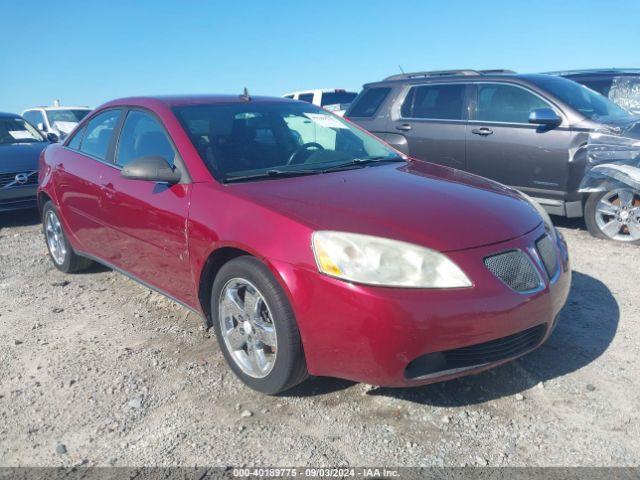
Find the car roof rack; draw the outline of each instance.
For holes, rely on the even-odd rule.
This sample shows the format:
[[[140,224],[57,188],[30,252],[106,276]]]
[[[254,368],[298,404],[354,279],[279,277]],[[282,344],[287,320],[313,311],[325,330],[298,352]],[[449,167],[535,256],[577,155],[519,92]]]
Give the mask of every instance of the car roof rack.
[[[385,81],[396,80],[403,80],[417,78],[448,77],[446,76],[475,76],[487,74],[516,73],[515,71],[504,69],[478,70],[468,69],[459,69],[457,70],[448,70],[428,71],[424,71],[408,73],[403,73],[390,76],[384,79]]]

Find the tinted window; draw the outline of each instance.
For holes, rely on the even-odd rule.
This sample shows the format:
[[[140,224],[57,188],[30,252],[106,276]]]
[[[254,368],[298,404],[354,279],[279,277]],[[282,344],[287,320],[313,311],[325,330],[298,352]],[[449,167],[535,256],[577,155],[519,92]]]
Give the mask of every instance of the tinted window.
[[[120,135],[116,159],[116,163],[123,166],[135,159],[146,157],[163,157],[170,165],[174,164],[175,151],[168,137],[160,123],[152,116],[146,113],[138,111],[131,111],[127,116]]]
[[[432,85],[413,87],[409,92],[402,106],[401,112],[403,117],[410,118],[460,120],[464,118],[463,113],[465,87],[464,83],[454,85]]]
[[[44,141],[44,139],[40,133],[30,124],[20,117],[2,117],[0,120],[0,145],[5,144],[27,143],[40,142]],[[0,162],[0,168],[3,166]]]
[[[386,87],[374,88],[366,89],[351,107],[347,115],[350,117],[370,117],[374,115],[390,91],[390,88]]]
[[[630,121],[634,118],[626,111],[607,98],[580,84],[562,77],[556,77],[549,75],[537,75],[532,81],[542,88],[586,117],[593,120],[605,122],[612,121]]]
[[[330,105],[343,104],[347,104],[352,102],[356,98],[357,94],[352,92],[325,92],[322,94],[321,105],[323,106]]]
[[[314,94],[312,93],[308,94],[301,94],[298,96],[298,100],[310,103],[313,103]]]
[[[87,125],[85,134],[80,149],[83,152],[106,161],[109,146],[114,130],[120,115],[120,110],[112,110],[104,112],[91,119]]]
[[[74,134],[74,135],[71,139],[67,144],[67,147],[75,150],[79,150],[86,127],[83,127],[81,130]]]
[[[607,79],[574,79],[574,80],[601,94],[608,97],[613,81],[612,77]]]
[[[479,84],[478,88],[477,120],[528,124],[529,116],[532,110],[543,108],[551,108],[549,104],[534,94],[522,88],[509,85],[492,84],[488,85]]]
[[[298,170],[300,174],[322,173],[325,169],[345,164],[348,168],[361,168],[352,161],[356,159],[397,159],[397,154],[381,142],[353,127],[343,120],[316,106],[298,102],[251,102],[249,103],[201,105],[175,107],[174,111],[203,160],[217,178],[228,181],[239,180],[243,177],[260,175],[267,176],[270,170]]]

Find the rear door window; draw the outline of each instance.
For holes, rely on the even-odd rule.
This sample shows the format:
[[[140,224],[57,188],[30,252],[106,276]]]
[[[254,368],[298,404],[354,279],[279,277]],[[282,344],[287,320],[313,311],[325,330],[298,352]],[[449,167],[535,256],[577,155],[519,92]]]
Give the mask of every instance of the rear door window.
[[[501,84],[478,84],[478,93],[477,120],[493,122],[527,124],[529,123],[529,115],[533,110],[543,108],[552,108],[549,104],[536,95],[529,91],[522,88],[511,85]]]
[[[124,166],[136,159],[146,157],[160,157],[167,161],[173,167],[175,158],[175,151],[169,138],[163,127],[156,118],[149,114],[138,110],[133,110],[128,113],[122,128],[118,144],[118,148],[116,158],[116,163],[121,166]]]
[[[356,100],[352,105],[347,114],[348,117],[372,117],[376,112],[391,90],[389,87],[376,87],[367,89]]]
[[[407,118],[445,120],[460,120],[465,119],[464,110],[466,84],[437,84],[412,87],[406,97],[401,108],[402,117]]]
[[[95,157],[101,160],[107,160],[109,149],[113,135],[114,130],[118,122],[121,112],[120,110],[110,110],[97,115],[88,122],[85,134],[80,147],[80,151],[87,154]]]

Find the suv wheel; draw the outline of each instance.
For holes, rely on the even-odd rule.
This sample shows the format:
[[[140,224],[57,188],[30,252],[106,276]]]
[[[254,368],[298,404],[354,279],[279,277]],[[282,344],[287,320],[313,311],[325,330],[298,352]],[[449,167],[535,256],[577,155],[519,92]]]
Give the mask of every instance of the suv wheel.
[[[276,394],[286,390],[303,381],[308,375],[300,336],[292,309],[284,292],[267,267],[255,258],[248,256],[243,256],[230,261],[222,267],[214,281],[211,298],[211,308],[213,324],[221,350],[234,373],[249,387],[267,394]]]
[[[69,242],[60,222],[58,214],[50,200],[44,204],[42,216],[43,231],[50,256],[56,268],[61,271],[67,273],[77,272],[85,269],[92,265],[92,261],[75,253]]]
[[[595,237],[640,245],[640,192],[626,187],[605,192],[594,193],[589,196],[585,205],[585,222],[590,233]]]

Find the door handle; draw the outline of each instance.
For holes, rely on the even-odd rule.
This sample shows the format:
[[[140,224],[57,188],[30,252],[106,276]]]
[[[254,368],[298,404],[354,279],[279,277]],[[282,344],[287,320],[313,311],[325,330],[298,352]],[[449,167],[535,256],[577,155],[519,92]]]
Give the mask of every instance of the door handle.
[[[493,134],[493,130],[490,130],[492,129],[486,127],[482,127],[482,128],[472,130],[472,133],[477,135],[486,136]]]
[[[398,125],[395,127],[397,130],[404,131],[408,131],[412,129],[412,126],[409,124],[405,123],[403,124]]]

